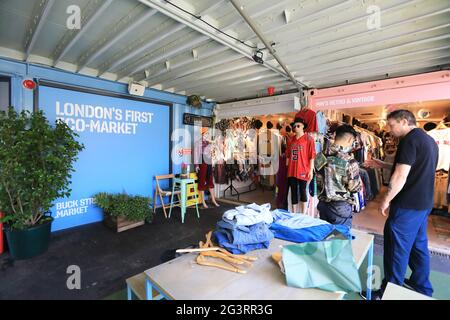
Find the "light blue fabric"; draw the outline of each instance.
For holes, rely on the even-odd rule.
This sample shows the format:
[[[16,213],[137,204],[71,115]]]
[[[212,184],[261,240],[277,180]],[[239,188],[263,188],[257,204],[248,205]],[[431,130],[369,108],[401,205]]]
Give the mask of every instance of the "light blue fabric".
[[[272,212],[273,222],[277,222],[279,220],[289,219],[295,216],[294,215],[294,214],[287,211],[288,210],[281,209],[277,209],[273,211]]]
[[[273,221],[272,215],[270,211],[270,204],[258,205],[254,203],[244,206],[240,206],[230,210],[226,211],[223,215],[223,220],[235,220],[237,225],[248,226],[263,222],[270,225]]]
[[[235,230],[239,230],[245,232],[249,232],[249,227],[247,226],[238,225],[236,221],[234,220],[223,219],[217,222],[217,228]]]
[[[251,244],[264,243],[269,241],[273,239],[274,237],[273,233],[269,229],[268,225],[262,222],[254,225],[249,226],[245,229],[240,226],[237,226],[227,222],[223,221],[218,221],[216,230],[226,234],[229,242],[234,245],[247,245]]]
[[[349,239],[353,238],[350,232],[349,228],[343,225],[339,225],[325,224],[316,226],[297,229],[294,229],[275,223],[270,226],[270,229],[273,233],[275,238],[298,243],[309,242],[322,241],[326,239],[330,236],[336,235]]]
[[[347,239],[353,239],[349,227],[339,224],[335,225],[331,224],[326,221],[301,214],[294,214],[282,209],[277,209],[272,212],[274,223],[270,226],[270,230],[274,233],[275,238],[283,239],[288,241],[300,243],[305,242],[321,241],[327,238],[331,235],[337,235]]]
[[[278,224],[292,229],[296,229],[307,228],[325,224],[328,224],[328,222],[318,219],[313,218],[310,216],[303,214],[295,214],[295,215],[283,213],[276,213],[274,217],[274,221]],[[278,217],[282,214],[282,218]]]
[[[214,231],[213,236],[220,247],[222,247],[234,254],[245,254],[251,251],[261,249],[268,249],[270,245],[269,241],[261,243],[242,245],[238,245],[230,243],[229,239],[229,235],[224,230],[224,229]]]
[[[316,288],[328,291],[334,292],[338,291],[347,293],[352,292],[361,292],[361,281],[352,250],[351,241],[347,240],[331,240],[333,241],[313,242],[284,246],[282,252],[282,256],[287,285],[292,287],[307,288]]]
[[[320,111],[319,110],[316,114],[316,119],[319,133],[324,134],[327,132],[327,120],[324,114]]]

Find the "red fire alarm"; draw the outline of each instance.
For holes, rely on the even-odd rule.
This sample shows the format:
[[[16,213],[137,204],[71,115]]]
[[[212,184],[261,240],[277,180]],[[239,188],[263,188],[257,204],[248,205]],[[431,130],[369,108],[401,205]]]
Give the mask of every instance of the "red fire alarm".
[[[272,96],[273,95],[275,91],[275,87],[269,87],[267,88],[269,96]]]
[[[36,84],[35,81],[34,81],[30,79],[25,79],[27,80],[23,80],[22,84],[25,89],[34,90],[36,88]]]

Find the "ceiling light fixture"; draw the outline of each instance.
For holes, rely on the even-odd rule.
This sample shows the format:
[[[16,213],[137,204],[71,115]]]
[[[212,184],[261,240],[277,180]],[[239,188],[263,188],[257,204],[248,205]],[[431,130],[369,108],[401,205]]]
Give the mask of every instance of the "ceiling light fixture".
[[[253,58],[253,60],[258,63],[263,64],[264,64],[263,56],[263,52],[259,50],[258,50],[254,53]]]

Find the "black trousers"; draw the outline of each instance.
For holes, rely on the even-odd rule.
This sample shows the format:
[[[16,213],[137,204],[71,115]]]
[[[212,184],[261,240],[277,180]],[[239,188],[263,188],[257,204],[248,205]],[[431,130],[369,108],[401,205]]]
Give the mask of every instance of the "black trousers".
[[[294,177],[289,177],[288,180],[289,185],[291,189],[291,196],[292,204],[295,205],[299,203],[299,195],[300,197],[300,201],[303,202],[307,202],[308,198],[307,197],[307,193],[306,189],[307,185],[307,181],[301,180]]]

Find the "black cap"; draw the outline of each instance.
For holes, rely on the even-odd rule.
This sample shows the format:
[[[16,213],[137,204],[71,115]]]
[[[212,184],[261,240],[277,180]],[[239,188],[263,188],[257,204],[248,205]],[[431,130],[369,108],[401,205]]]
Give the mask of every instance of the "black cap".
[[[293,128],[296,122],[297,123],[301,123],[305,126],[304,127],[303,129],[305,130],[307,129],[307,125],[304,119],[300,118],[296,117],[298,118],[295,118],[293,122],[291,123],[291,127]]]

